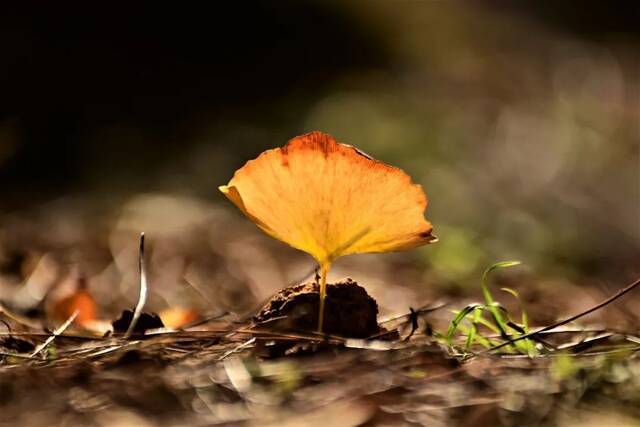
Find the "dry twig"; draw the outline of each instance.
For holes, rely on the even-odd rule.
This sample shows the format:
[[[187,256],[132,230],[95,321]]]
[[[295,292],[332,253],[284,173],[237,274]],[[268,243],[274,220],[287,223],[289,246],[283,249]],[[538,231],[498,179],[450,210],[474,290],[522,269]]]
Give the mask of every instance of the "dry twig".
[[[142,232],[140,236],[139,262],[140,278],[140,290],[139,299],[134,311],[132,319],[126,332],[124,338],[126,339],[130,337],[139,319],[146,302],[148,292],[146,270],[144,259],[144,232]]]
[[[80,312],[76,309],[73,314],[58,328],[54,331],[52,335],[44,342],[36,348],[30,356],[32,358],[36,356],[52,343],[55,338],[64,332],[67,328],[75,319]]]
[[[545,327],[539,330],[508,339],[507,341],[481,352],[480,354],[497,350],[506,346],[513,344],[514,342],[533,337],[537,335],[554,329],[574,321],[599,309],[611,303],[637,287],[640,286],[640,277],[632,283],[623,288],[613,295],[600,303],[582,312],[560,321],[554,324]]]

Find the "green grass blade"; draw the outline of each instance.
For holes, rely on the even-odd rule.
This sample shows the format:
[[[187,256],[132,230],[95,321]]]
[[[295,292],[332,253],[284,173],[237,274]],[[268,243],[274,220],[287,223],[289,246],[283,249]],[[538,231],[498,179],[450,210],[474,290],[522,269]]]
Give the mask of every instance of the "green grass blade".
[[[522,330],[518,330],[512,326],[510,328],[515,330],[522,335],[523,334],[529,334],[529,321],[526,309],[524,304],[518,292],[510,288],[502,288],[500,289],[514,296],[517,299],[520,306],[521,312],[521,318]],[[537,354],[534,342],[530,339],[524,339],[519,342],[522,342],[526,353],[530,356]]]
[[[474,341],[479,344],[486,348],[490,348],[494,346],[496,343],[487,338],[483,336],[478,332],[479,333],[476,333],[474,337]],[[470,328],[468,328],[462,324],[458,327],[458,329],[462,335],[468,335],[470,331]]]
[[[489,321],[483,317],[478,318],[478,323],[484,326],[494,333],[495,334],[500,334],[500,330],[495,326],[495,324]]]
[[[503,337],[506,338],[507,334],[507,326],[505,321],[499,310],[496,306],[494,299],[489,289],[488,282],[489,274],[496,269],[507,268],[519,265],[521,261],[504,261],[493,264],[484,271],[481,282],[482,292],[488,307]]]
[[[467,335],[467,339],[465,344],[465,348],[468,353],[475,339],[478,332],[477,324],[482,314],[482,307],[478,307],[473,310],[473,312],[470,329]]]
[[[455,317],[451,322],[449,326],[446,339],[447,339],[447,344],[451,347],[452,345],[453,337],[460,324],[464,318],[475,310],[476,308],[481,307],[481,304],[473,303],[468,305],[458,312]]]

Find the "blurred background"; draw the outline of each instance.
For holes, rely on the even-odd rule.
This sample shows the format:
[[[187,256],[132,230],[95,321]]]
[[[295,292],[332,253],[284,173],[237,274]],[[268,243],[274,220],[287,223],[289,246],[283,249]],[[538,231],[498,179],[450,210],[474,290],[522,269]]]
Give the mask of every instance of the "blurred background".
[[[520,259],[525,266],[508,275],[519,290],[543,289],[545,295],[573,295],[553,300],[559,311],[540,310],[539,321],[565,311],[567,304],[586,304],[640,274],[640,7],[637,2],[593,2],[414,1],[334,2],[308,1],[209,2],[204,5],[148,2],[104,7],[77,2],[4,7],[0,22],[0,300],[24,310],[40,303],[53,290],[65,294],[84,278],[108,318],[137,299],[137,241],[140,230],[148,233],[152,309],[180,304],[202,313],[225,309],[249,313],[276,290],[302,279],[315,267],[310,258],[264,236],[216,191],[247,160],[302,133],[319,129],[407,171],[423,187],[431,200],[426,214],[441,242],[406,253],[352,256],[338,262],[333,278],[350,275],[377,297],[383,312],[403,312],[416,301],[428,302],[444,294],[474,294],[482,270],[497,260]],[[547,301],[531,291],[526,297],[534,303]]]

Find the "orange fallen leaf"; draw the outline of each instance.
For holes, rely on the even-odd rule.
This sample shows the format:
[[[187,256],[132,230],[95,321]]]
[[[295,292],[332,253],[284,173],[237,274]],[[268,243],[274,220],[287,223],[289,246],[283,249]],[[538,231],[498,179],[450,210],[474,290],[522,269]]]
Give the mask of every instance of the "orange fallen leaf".
[[[159,313],[160,318],[165,326],[165,327],[173,329],[177,329],[195,320],[199,317],[197,312],[193,310],[181,307],[170,307],[163,310]]]
[[[76,292],[56,302],[53,308],[53,316],[60,321],[70,318],[77,309],[78,314],[74,322],[80,325],[89,325],[96,321],[97,310],[95,300],[85,287],[80,287]]]
[[[322,330],[327,273],[333,261],[347,254],[394,251],[413,248],[435,241],[431,224],[423,217],[428,203],[421,186],[413,183],[410,177],[400,169],[373,159],[351,146],[338,143],[332,136],[319,132],[314,132],[291,139],[285,147],[268,150],[238,169],[227,185],[219,188],[239,209],[267,234],[313,256],[321,268],[319,330]]]

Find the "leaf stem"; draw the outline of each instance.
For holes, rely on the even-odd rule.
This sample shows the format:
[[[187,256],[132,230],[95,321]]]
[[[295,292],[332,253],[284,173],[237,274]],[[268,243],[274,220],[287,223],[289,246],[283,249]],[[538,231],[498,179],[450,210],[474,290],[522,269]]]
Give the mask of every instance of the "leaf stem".
[[[320,297],[319,306],[318,329],[319,334],[323,332],[324,315],[324,311],[326,294],[326,288],[327,274],[330,267],[330,263],[326,263],[321,265],[320,272],[321,276],[320,280],[319,299]]]

